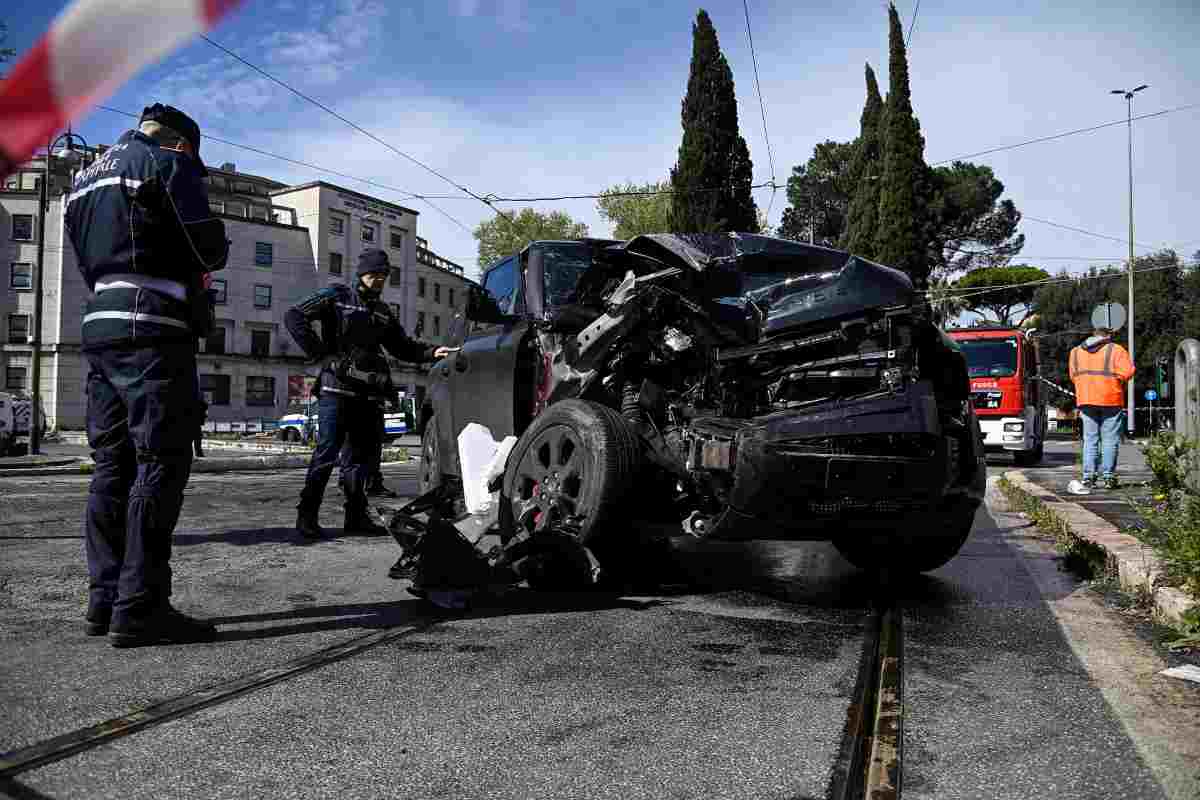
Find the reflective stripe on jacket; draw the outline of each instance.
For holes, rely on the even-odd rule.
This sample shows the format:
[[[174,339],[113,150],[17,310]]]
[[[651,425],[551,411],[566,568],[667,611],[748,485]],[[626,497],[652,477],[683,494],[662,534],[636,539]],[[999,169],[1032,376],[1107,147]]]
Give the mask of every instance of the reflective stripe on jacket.
[[[1092,352],[1082,346],[1073,347],[1069,357],[1069,372],[1076,389],[1076,405],[1081,406],[1114,406],[1119,407],[1124,405],[1124,383],[1134,376],[1135,369],[1126,349],[1112,342],[1107,342]]]

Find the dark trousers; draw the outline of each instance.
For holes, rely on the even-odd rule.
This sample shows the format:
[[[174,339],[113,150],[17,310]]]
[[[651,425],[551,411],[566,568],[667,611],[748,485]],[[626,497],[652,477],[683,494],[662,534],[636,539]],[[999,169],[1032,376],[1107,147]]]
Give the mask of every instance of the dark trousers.
[[[181,510],[184,490],[190,474],[192,436],[197,424],[195,419],[197,383],[194,343],[187,341],[144,346],[117,347],[86,353],[89,369],[87,381],[87,423],[89,444],[94,451],[95,468],[90,486],[85,525],[85,541],[90,580],[89,609],[112,607],[114,622],[145,617],[166,604],[171,592],[171,538]]]
[[[302,513],[316,513],[319,509],[326,487],[334,466],[340,464],[340,481],[345,499],[346,512],[363,512],[367,509],[366,482],[370,475],[372,455],[378,439],[377,415],[378,403],[371,400],[323,391],[318,402],[318,415],[319,427],[318,440],[307,472],[305,485],[301,493],[299,509]]]

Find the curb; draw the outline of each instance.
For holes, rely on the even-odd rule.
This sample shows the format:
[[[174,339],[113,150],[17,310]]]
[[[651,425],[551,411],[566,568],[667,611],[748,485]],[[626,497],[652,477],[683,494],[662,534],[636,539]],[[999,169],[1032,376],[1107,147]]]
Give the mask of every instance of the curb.
[[[193,459],[191,473],[200,473],[248,472],[306,468],[311,458],[311,453],[300,455],[279,455],[249,456],[233,458],[214,458]],[[64,466],[37,467],[6,469],[0,470],[0,477],[19,477],[65,475],[85,475],[93,473],[94,463],[89,458]],[[401,458],[395,453],[389,454],[385,451],[382,464],[415,463],[417,459]]]
[[[1150,596],[1154,615],[1177,623],[1182,622],[1184,612],[1198,604],[1184,592],[1173,587],[1156,585],[1163,573],[1159,560],[1150,547],[1134,537],[1122,533],[1112,524],[1081,506],[1030,480],[1019,470],[1004,472],[1004,478],[1019,489],[1034,497],[1052,505],[1052,511],[1062,518],[1076,536],[1103,549],[1110,569],[1124,589],[1136,593],[1145,592]]]

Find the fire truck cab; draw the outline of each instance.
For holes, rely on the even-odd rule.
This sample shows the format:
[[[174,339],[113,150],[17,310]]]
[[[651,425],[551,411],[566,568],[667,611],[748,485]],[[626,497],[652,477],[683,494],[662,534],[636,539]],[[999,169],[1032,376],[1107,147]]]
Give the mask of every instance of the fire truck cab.
[[[949,330],[948,335],[959,343],[967,362],[973,403],[983,435],[985,450],[1012,452],[1016,465],[1027,466],[1042,461],[1047,425],[1047,407],[1045,393],[1039,377],[1039,362],[1036,344],[1025,329],[1009,326],[995,326]]]

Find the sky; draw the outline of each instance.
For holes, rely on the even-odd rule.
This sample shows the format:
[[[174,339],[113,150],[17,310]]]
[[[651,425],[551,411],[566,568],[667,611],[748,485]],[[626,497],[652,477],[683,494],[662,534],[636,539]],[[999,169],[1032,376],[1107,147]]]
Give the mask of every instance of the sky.
[[[321,102],[411,157],[479,195],[514,197],[596,193],[617,183],[663,181],[676,161],[697,4],[674,2],[541,3],[536,0],[451,0],[426,4],[378,0],[249,0],[209,34],[213,39]],[[1193,0],[1059,2],[948,0],[901,1],[897,7],[909,38],[911,95],[931,164],[1062,132],[1125,119],[1126,101],[1109,90],[1149,84],[1134,100],[1134,116],[1200,102],[1200,6]],[[494,213],[476,199],[417,200],[403,193],[461,196],[463,192],[198,39],[130,81],[103,104],[134,113],[156,100],[183,108],[209,134],[395,188],[383,189],[211,141],[201,144],[205,162],[295,183],[323,179],[419,210],[418,232],[440,254],[476,272],[474,227]],[[707,7],[736,82],[741,132],[750,147],[756,183],[785,179],[823,141],[855,138],[865,94],[863,67],[870,63],[887,92],[887,11],[882,2],[799,3],[751,0],[747,3],[766,119],[764,132],[743,3],[725,0]],[[1127,128],[1123,125],[967,159],[991,167],[1022,214],[1026,246],[1016,261],[1073,273],[1126,258],[1128,222]],[[1187,258],[1199,250],[1200,105],[1133,123],[1135,241],[1139,255],[1170,246]],[[0,11],[19,56],[40,37],[67,2],[16,0]],[[499,205],[501,209],[564,210],[600,237],[612,234],[592,199]],[[135,120],[99,109],[74,122],[89,143],[110,143]],[[784,191],[755,190],[755,200],[776,226],[787,203]],[[1047,222],[1113,237],[1107,239],[1055,227]]]

